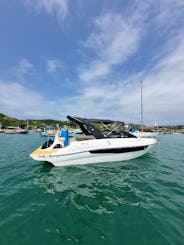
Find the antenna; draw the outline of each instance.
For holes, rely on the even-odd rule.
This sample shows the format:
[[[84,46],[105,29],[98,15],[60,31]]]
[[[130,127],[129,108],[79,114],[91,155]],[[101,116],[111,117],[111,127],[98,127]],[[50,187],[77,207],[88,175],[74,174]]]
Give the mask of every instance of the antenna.
[[[141,130],[143,133],[143,81],[140,82],[141,88]]]

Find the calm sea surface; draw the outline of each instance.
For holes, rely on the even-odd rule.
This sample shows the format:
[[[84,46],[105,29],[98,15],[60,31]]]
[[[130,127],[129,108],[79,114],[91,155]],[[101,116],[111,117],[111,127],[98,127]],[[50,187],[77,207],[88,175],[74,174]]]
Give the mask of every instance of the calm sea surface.
[[[160,136],[155,152],[134,160],[122,162],[87,165],[82,166],[56,168],[43,163],[37,162],[29,158],[29,153],[46,140],[37,134],[23,135],[8,135],[0,134],[0,245],[42,244],[46,245],[59,244],[78,244],[147,245],[184,245],[184,135],[170,135]]]

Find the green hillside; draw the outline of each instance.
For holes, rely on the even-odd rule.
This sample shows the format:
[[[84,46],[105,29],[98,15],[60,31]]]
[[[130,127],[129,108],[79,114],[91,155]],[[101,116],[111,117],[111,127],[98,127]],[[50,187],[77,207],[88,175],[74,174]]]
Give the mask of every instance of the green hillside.
[[[10,126],[25,128],[27,127],[27,125],[31,128],[38,128],[48,126],[54,126],[59,125],[59,127],[64,127],[65,125],[69,127],[75,126],[73,124],[67,121],[62,121],[50,119],[36,120],[29,119],[27,120],[22,120],[15,118],[10,117],[1,113],[0,114],[0,120],[2,128],[4,128]]]

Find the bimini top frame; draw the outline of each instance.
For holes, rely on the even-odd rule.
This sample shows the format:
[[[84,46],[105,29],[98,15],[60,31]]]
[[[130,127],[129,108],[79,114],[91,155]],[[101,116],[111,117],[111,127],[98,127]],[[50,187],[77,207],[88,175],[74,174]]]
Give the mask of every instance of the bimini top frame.
[[[96,139],[105,138],[124,138],[124,137],[129,138],[136,137],[131,134],[122,130],[122,127],[124,127],[124,122],[118,121],[109,120],[105,119],[89,119],[77,117],[69,116],[66,118],[78,125],[82,131],[85,135],[93,135]],[[107,130],[103,131],[93,125],[98,123],[99,123]],[[107,127],[111,124],[111,128]]]

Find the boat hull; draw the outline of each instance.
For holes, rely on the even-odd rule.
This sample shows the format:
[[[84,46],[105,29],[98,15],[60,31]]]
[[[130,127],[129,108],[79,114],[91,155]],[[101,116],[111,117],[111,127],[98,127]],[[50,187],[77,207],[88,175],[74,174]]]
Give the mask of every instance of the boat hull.
[[[98,163],[113,162],[124,161],[134,159],[140,157],[148,152],[148,148],[146,149],[138,152],[124,153],[115,153],[97,154],[92,154],[88,152],[78,154],[77,156],[63,157],[53,158],[51,161],[50,157],[47,161],[51,163],[55,166],[62,166],[77,165],[81,165]]]
[[[114,139],[112,140],[87,140],[84,142],[73,142],[68,146],[62,149],[57,150],[45,151],[38,149],[30,155],[34,160],[40,161],[44,161],[49,162],[55,166],[83,165],[86,164],[98,163],[107,162],[124,161],[129,160],[140,157],[148,152],[157,141],[154,139],[130,139],[128,145],[126,140],[120,140]]]

